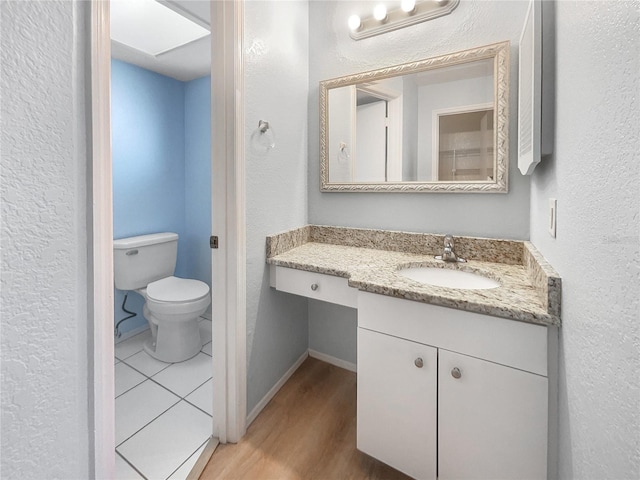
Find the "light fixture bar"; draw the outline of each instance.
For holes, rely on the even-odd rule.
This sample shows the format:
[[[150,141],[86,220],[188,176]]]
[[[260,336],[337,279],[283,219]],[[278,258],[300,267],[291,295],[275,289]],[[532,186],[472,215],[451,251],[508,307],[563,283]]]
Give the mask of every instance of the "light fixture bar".
[[[458,5],[460,0],[425,0],[421,1],[416,1],[415,8],[409,12],[405,12],[399,7],[388,12],[384,22],[377,20],[372,16],[361,19],[361,24],[357,30],[350,29],[350,36],[355,40],[359,40],[399,29],[450,14]]]

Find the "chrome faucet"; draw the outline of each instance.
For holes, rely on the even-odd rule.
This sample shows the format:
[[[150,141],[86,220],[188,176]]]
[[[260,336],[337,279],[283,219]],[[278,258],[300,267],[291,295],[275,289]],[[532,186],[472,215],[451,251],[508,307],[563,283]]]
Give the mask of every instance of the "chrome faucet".
[[[438,260],[442,260],[446,262],[466,262],[466,260],[462,258],[457,256],[454,250],[454,240],[452,235],[446,234],[444,240],[444,247],[443,254],[433,257]]]

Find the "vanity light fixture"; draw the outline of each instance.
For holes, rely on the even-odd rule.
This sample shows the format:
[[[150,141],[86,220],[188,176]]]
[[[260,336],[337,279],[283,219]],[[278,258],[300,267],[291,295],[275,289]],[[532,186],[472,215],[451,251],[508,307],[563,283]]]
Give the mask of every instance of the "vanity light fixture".
[[[372,16],[362,18],[357,15],[352,15],[349,19],[350,36],[355,40],[359,40],[373,36],[385,33],[450,14],[458,5],[461,0],[401,0],[400,6],[388,11],[384,4],[379,4],[375,8]],[[352,28],[356,24],[354,17],[358,19],[357,28]]]

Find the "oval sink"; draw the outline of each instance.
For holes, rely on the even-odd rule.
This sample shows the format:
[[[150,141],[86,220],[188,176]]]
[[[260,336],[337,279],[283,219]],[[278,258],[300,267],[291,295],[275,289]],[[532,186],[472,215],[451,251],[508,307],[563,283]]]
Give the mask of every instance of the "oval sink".
[[[465,271],[433,267],[411,267],[401,269],[397,272],[401,275],[418,282],[436,286],[460,289],[492,289],[500,286],[499,282],[481,275]]]

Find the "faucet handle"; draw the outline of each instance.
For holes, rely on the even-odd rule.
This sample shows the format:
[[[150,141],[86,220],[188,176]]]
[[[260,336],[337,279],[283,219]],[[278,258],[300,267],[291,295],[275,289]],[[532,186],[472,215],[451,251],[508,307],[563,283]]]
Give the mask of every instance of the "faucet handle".
[[[442,260],[448,262],[466,262],[466,260],[462,258],[457,256],[453,249],[454,247],[454,239],[452,235],[446,234],[444,238],[444,247],[442,255],[435,256],[434,258],[438,260]]]
[[[449,234],[446,234],[444,238],[444,245],[446,249],[446,247],[453,248],[454,242],[453,236]]]

